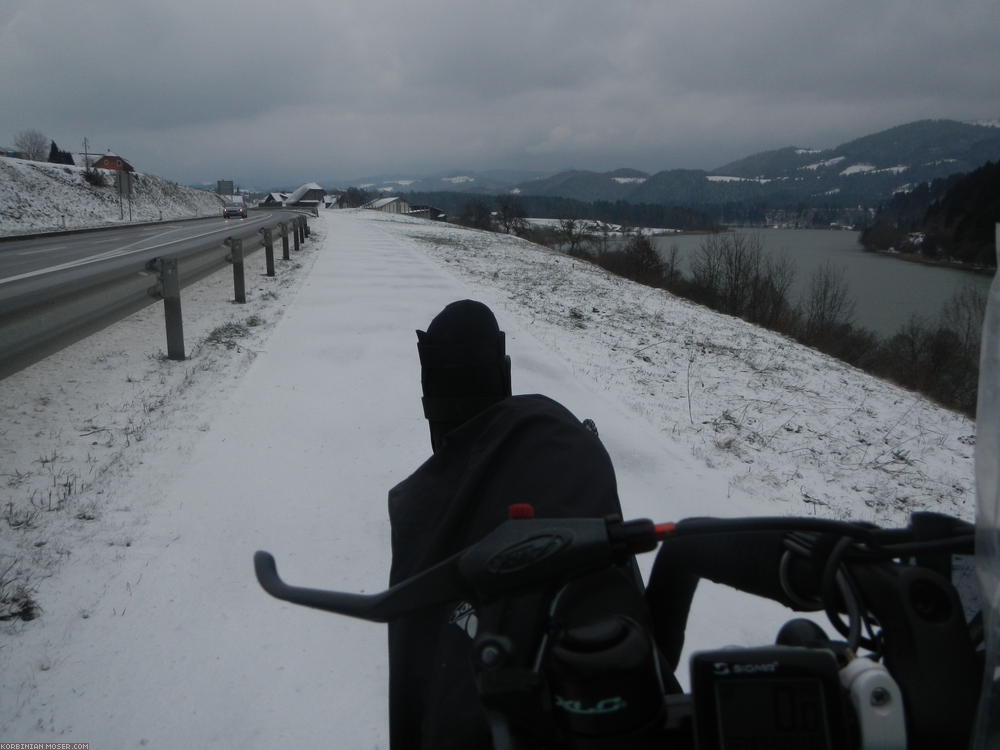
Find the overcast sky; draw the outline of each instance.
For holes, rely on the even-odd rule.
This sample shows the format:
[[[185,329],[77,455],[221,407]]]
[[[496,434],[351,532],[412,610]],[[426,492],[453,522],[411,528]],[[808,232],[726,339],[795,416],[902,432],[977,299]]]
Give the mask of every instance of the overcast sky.
[[[758,151],[789,145],[822,148],[920,118],[1000,119],[1000,2],[993,0],[498,0],[283,0],[273,3],[220,0],[87,0],[0,0],[0,145],[10,145],[18,131],[37,128],[65,150],[79,151],[86,136],[92,150],[120,152],[138,169],[187,184],[226,178],[261,188],[356,177],[502,168],[607,170],[627,166],[650,172],[676,167],[712,168]]]

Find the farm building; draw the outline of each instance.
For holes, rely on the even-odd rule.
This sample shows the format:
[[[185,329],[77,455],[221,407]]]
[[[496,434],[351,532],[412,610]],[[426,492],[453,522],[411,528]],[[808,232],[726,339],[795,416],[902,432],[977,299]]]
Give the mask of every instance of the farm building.
[[[369,202],[363,205],[362,208],[391,213],[405,214],[410,212],[410,205],[403,199],[399,197],[384,197]]]
[[[445,212],[435,207],[427,205],[417,205],[413,204],[407,214],[415,217],[426,218],[433,220],[444,220],[446,216]]]
[[[300,206],[319,207],[324,201],[326,191],[321,186],[314,182],[310,182],[302,185],[292,192],[287,198],[285,202],[285,206]]]
[[[259,204],[260,206],[267,207],[282,207],[289,196],[287,193],[275,192],[270,192]]]

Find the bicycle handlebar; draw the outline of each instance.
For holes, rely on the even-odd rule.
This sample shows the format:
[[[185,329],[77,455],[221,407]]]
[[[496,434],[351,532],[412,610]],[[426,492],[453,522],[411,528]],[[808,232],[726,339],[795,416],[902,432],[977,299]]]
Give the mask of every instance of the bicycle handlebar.
[[[913,531],[918,516],[936,514],[914,514],[914,522],[906,529],[880,529],[864,524],[819,519],[773,518],[691,518],[672,524],[656,524],[646,519],[624,522],[618,519],[527,519],[506,521],[476,543],[423,572],[377,594],[367,595],[292,586],[280,579],[273,555],[260,550],[254,554],[255,574],[260,585],[275,598],[308,607],[384,624],[429,606],[462,600],[488,602],[516,591],[568,581],[625,560],[628,556],[653,550],[666,539],[707,534],[725,534],[773,531],[828,533],[854,538],[872,549],[892,556],[929,544]],[[959,541],[971,541],[972,525],[949,518],[950,524],[944,543],[952,545]]]

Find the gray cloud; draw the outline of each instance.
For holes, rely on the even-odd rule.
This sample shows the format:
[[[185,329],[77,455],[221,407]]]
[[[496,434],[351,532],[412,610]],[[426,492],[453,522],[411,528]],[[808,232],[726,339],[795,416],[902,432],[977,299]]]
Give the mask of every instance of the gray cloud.
[[[261,185],[380,173],[500,167],[608,169],[626,165],[650,171],[673,167],[712,167],[755,151],[789,145],[824,147],[886,127],[926,117],[973,119],[1000,117],[996,92],[1000,90],[1000,5],[993,0],[713,0],[627,0],[611,3],[588,0],[507,1],[503,3],[293,0],[270,6],[223,0],[156,4],[117,0],[72,4],[51,0],[7,0],[0,9],[0,143],[25,128],[36,128],[74,150],[86,135],[95,149],[113,148],[144,169],[185,183],[227,177]]]

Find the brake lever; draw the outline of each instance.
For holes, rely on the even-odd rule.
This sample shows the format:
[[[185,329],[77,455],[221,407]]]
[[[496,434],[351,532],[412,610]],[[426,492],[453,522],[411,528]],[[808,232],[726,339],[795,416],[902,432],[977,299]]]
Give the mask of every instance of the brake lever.
[[[375,622],[389,622],[429,606],[459,601],[486,602],[507,594],[563,582],[590,572],[611,566],[628,554],[654,549],[658,543],[652,522],[644,520],[624,522],[607,519],[531,519],[504,522],[477,543],[430,568],[380,593],[368,595],[291,586],[280,578],[273,555],[263,551],[254,553],[254,566],[257,579],[263,589],[276,598],[303,606]]]
[[[454,556],[416,576],[377,594],[367,595],[294,586],[285,583],[278,574],[274,557],[269,552],[259,551],[254,554],[254,566],[257,579],[263,589],[277,599],[312,608],[374,622],[387,623],[409,613],[425,607],[469,597],[468,587],[458,574],[456,562],[458,556]]]

